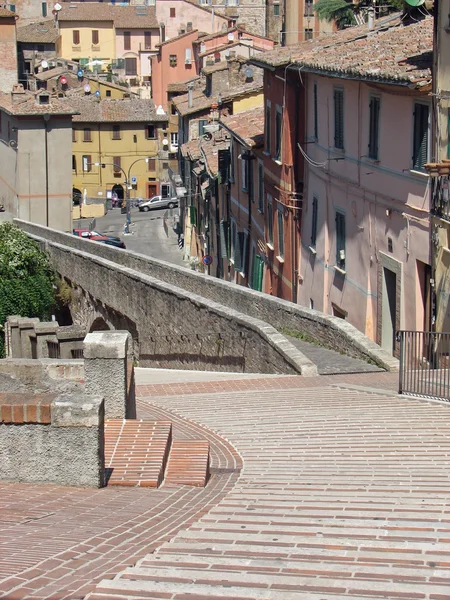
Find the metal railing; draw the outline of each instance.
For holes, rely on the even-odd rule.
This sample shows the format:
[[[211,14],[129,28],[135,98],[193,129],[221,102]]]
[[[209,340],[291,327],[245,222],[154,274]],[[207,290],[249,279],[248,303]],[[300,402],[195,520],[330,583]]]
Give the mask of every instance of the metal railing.
[[[397,332],[397,339],[400,343],[399,394],[409,395],[450,401],[450,333],[415,331],[403,331]]]
[[[60,358],[60,347],[58,342],[47,341],[48,348],[48,352],[49,358],[58,359]]]

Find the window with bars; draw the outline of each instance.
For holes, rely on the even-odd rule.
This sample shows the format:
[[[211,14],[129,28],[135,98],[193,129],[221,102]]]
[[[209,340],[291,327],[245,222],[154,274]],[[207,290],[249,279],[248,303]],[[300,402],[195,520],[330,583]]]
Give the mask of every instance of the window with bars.
[[[121,138],[121,130],[120,125],[115,125],[113,126],[112,135],[112,139],[115,140],[120,140]]]
[[[271,195],[267,194],[267,241],[270,246],[273,247],[273,206],[272,199]]]
[[[282,129],[283,109],[277,105],[276,111],[275,128],[275,146],[276,144],[275,153],[275,160],[281,161],[282,141]]]
[[[98,45],[99,43],[99,30],[92,30],[92,44],[94,45]]]
[[[415,103],[414,108],[413,139],[413,158],[412,156],[413,169],[419,171],[424,171],[424,165],[428,162],[429,154],[429,104]]]
[[[149,31],[145,31],[144,34],[144,48],[147,49],[151,49],[151,32]]]
[[[264,168],[263,163],[259,162],[258,165],[258,208],[259,212],[264,213]]]
[[[379,137],[379,127],[380,105],[380,98],[376,96],[371,96],[369,104],[369,135],[368,156],[374,160],[378,160],[379,154],[379,149],[378,145]]]
[[[314,195],[312,203],[312,210],[311,233],[311,237],[310,246],[315,249],[316,245],[317,235],[318,213],[318,199]]]
[[[113,168],[114,176],[120,176],[121,172],[121,157],[117,156],[113,157]]]
[[[314,83],[313,94],[313,98],[314,120],[314,137],[317,141],[318,139],[318,88],[317,83]]]
[[[278,232],[278,257],[284,258],[284,205],[279,205],[277,210]]]
[[[341,270],[345,271],[346,263],[346,254],[345,250],[346,242],[346,224],[345,213],[336,210],[335,220],[336,228],[336,266]]]
[[[73,30],[73,45],[79,45],[80,43],[80,31],[78,30]]]
[[[131,50],[131,32],[129,31],[124,31],[123,35],[124,39],[124,50]]]
[[[92,141],[91,134],[91,129],[89,128],[84,128],[83,133],[83,141],[86,142],[90,142]]]
[[[91,155],[83,155],[82,158],[82,162],[83,172],[90,172],[92,169]]]
[[[265,134],[265,150],[269,155],[271,151],[271,104],[268,100],[266,104],[265,115],[265,124],[264,128]]]
[[[334,92],[334,144],[335,148],[344,150],[344,91],[341,89],[335,89]]]

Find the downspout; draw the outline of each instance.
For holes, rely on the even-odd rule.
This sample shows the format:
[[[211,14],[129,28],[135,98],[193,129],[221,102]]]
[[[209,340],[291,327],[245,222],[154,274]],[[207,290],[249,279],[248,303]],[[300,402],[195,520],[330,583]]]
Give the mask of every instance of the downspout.
[[[49,227],[49,179],[48,156],[48,123],[50,119],[50,115],[46,114],[43,116],[44,120],[44,127],[45,133],[44,148],[45,170],[45,187],[46,209],[46,226]]]

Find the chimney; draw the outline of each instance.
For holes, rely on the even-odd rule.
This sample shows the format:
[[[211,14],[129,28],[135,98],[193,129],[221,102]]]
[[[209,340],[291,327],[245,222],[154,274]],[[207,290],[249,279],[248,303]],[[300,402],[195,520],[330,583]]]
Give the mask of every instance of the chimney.
[[[25,100],[25,92],[24,88],[22,84],[13,84],[13,87],[11,93],[11,99],[13,103],[17,102],[21,102]]]

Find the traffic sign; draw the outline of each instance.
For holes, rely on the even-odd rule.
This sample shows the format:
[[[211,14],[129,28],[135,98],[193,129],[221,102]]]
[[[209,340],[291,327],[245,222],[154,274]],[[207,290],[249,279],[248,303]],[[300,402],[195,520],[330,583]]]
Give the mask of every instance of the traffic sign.
[[[212,261],[213,263],[213,258],[209,255],[205,255],[202,260],[203,264],[207,266],[211,265]]]

